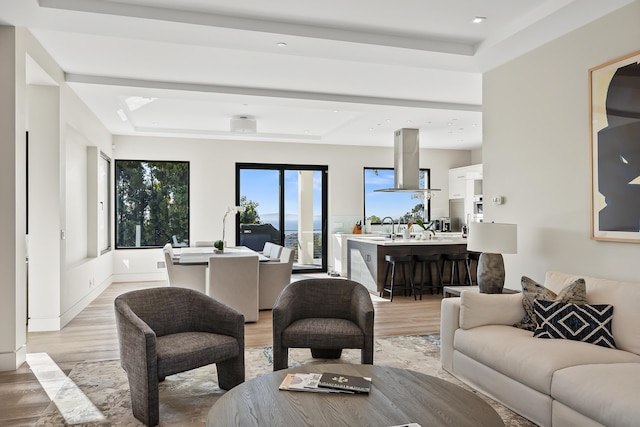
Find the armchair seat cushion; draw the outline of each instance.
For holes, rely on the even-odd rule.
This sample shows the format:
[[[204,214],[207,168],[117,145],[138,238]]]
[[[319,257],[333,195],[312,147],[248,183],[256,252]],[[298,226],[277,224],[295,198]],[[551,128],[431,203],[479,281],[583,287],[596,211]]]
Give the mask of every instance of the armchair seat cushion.
[[[157,356],[158,376],[164,377],[214,363],[237,357],[239,352],[238,342],[234,337],[206,332],[181,332],[157,337]]]
[[[361,329],[354,323],[346,319],[334,318],[308,318],[295,321],[284,330],[282,336],[282,342],[284,346],[294,348],[323,348],[327,349],[338,348],[363,348],[364,344],[364,335]]]

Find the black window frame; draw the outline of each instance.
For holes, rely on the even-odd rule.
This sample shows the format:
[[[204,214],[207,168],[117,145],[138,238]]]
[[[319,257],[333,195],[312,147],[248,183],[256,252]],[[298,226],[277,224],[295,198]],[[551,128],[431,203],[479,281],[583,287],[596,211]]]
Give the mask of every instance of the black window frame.
[[[186,241],[188,242],[190,238],[190,213],[191,195],[190,176],[191,168],[190,161],[168,160],[152,160],[130,159],[114,159],[113,185],[114,193],[114,214],[113,219],[114,241],[114,250],[133,250],[156,249],[163,246],[167,243],[171,243],[173,248],[177,246],[170,240],[163,244],[143,246],[124,246],[120,245],[118,233],[119,231],[119,202],[118,181],[119,163],[128,162],[153,163],[162,163],[187,164],[186,182],[187,190],[187,212]],[[181,246],[188,246],[187,244]]]

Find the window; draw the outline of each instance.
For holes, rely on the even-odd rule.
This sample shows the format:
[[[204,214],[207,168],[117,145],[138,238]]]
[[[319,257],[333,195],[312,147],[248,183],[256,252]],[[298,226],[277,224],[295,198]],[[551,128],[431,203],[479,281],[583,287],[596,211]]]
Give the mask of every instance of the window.
[[[327,271],[327,228],[326,230],[328,167],[320,165],[243,164],[236,164],[237,182],[237,202],[246,209],[241,213],[237,233],[237,240],[239,244],[261,251],[265,242],[269,241],[292,249],[294,253],[294,263],[293,268],[297,273]]]
[[[364,168],[364,217],[371,220],[373,224],[379,224],[383,218],[388,216],[394,219],[394,222],[399,222],[406,223],[410,220],[419,219],[426,221],[430,221],[430,200],[425,204],[425,199],[420,197],[417,193],[396,192],[375,192],[374,190],[385,188],[390,188],[394,186],[394,168]],[[429,188],[429,169],[420,169],[419,176],[419,184],[420,188]]]
[[[116,160],[115,166],[116,192],[116,218],[115,222],[116,236],[116,249],[161,247],[170,242],[175,246],[188,246],[189,238],[189,162],[157,161]]]
[[[100,253],[108,252],[111,248],[110,208],[110,177],[111,159],[101,152],[100,154],[98,176],[98,199],[99,205],[98,218],[98,240]]]

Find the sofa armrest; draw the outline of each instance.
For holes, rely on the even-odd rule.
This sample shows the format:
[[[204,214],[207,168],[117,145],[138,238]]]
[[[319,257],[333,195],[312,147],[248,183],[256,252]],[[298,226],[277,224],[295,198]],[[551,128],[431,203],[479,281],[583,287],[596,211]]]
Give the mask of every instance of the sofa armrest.
[[[522,303],[522,294],[487,294],[471,292],[462,292],[460,300],[460,317],[459,324],[461,329],[469,329],[486,325],[512,325],[522,320],[525,313]]]
[[[455,331],[460,328],[459,322],[460,314],[461,298],[457,297],[452,298],[443,298],[441,304],[441,320],[440,333],[441,349],[440,356],[443,369],[452,372],[454,341]]]

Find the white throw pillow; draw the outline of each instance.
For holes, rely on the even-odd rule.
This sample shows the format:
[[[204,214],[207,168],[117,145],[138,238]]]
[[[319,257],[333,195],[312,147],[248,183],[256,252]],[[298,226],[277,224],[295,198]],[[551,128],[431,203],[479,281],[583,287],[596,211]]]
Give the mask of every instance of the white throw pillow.
[[[524,315],[524,309],[522,303],[522,294],[487,294],[468,291],[461,292],[460,325],[461,329],[469,329],[480,326],[487,325],[512,325],[521,320]]]

